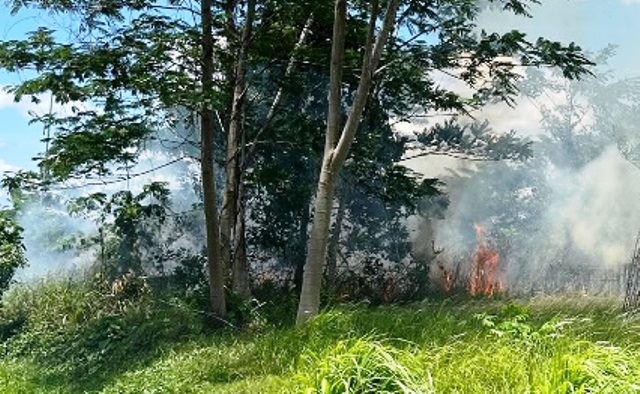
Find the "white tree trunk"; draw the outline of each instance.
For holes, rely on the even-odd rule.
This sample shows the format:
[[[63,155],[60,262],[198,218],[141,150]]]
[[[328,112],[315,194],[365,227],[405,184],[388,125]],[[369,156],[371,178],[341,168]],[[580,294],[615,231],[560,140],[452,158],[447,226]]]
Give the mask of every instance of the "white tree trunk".
[[[307,255],[303,277],[303,282],[297,314],[297,322],[301,323],[318,314],[320,303],[321,286],[326,255],[331,214],[335,189],[335,176],[331,172],[330,157],[323,164],[314,205],[314,213],[311,232],[307,248]]]
[[[372,1],[372,9],[360,80],[353,105],[349,112],[345,126],[340,131],[342,70],[346,29],[347,0],[336,0],[331,59],[329,95],[329,108],[327,118],[327,129],[323,162],[314,203],[312,228],[309,240],[301,293],[298,307],[296,324],[302,324],[319,313],[320,297],[323,272],[327,254],[327,248],[332,207],[337,179],[346,159],[362,116],[375,72],[391,29],[395,26],[395,19],[400,0],[391,0],[387,5],[382,25],[377,38],[375,38],[376,25],[378,17],[378,0]]]

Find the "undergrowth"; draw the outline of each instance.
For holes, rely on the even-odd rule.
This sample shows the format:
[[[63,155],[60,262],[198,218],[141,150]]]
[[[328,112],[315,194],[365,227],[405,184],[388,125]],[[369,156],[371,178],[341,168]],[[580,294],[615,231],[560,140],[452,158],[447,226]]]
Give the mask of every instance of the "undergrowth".
[[[373,393],[640,393],[640,319],[621,314],[616,300],[600,298],[538,298],[530,300],[444,300],[401,306],[371,307],[364,305],[342,306],[325,312],[303,327],[294,328],[288,318],[293,304],[278,299],[244,304],[235,300],[234,319],[224,328],[212,331],[199,304],[169,291],[155,292],[139,282],[124,296],[119,290],[83,280],[47,281],[14,289],[4,297],[0,313],[0,393]]]

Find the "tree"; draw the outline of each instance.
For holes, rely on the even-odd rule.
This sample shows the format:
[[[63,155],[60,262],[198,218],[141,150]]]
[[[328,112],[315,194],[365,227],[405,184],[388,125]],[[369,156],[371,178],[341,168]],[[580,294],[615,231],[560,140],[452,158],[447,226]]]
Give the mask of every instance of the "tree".
[[[256,44],[252,33],[257,9],[262,11],[261,24],[268,25],[279,18],[278,10],[284,2],[234,1],[215,2],[204,0],[195,5],[189,2],[165,4],[154,1],[107,3],[98,0],[70,2],[14,1],[14,10],[30,6],[62,14],[76,14],[81,22],[76,31],[75,42],[57,43],[55,32],[42,27],[23,41],[9,41],[0,43],[1,67],[11,71],[32,69],[40,74],[14,88],[16,99],[49,91],[58,103],[74,105],[72,116],[49,114],[36,119],[55,129],[50,148],[40,162],[52,183],[75,177],[106,176],[132,166],[149,138],[156,138],[158,130],[176,127],[197,113],[197,119],[191,126],[199,128],[200,166],[205,215],[207,247],[212,312],[222,318],[226,313],[224,287],[227,282],[230,261],[242,262],[242,258],[235,259],[232,235],[237,228],[236,240],[244,240],[244,210],[238,208],[243,200],[242,181],[245,136],[244,127],[248,86],[246,75],[249,69],[249,43]],[[226,172],[222,208],[218,204],[215,168],[219,164]],[[279,62],[284,58],[293,64],[292,56],[284,52],[272,55],[268,62]],[[233,270],[236,280],[246,275],[246,263]],[[244,284],[235,289],[247,295],[247,281],[233,281]],[[271,107],[275,109],[283,93],[279,89]],[[226,147],[226,159],[220,164],[218,153]],[[292,7],[305,15],[309,5]],[[184,14],[199,17],[191,25]],[[289,47],[289,51],[299,49],[300,44]],[[265,124],[274,116],[271,111]],[[291,73],[292,64],[284,73]],[[81,108],[78,101],[90,109]]]
[[[361,78],[354,101],[345,125],[341,131],[341,95],[342,71],[344,56],[344,44],[347,26],[347,0],[336,0],[335,5],[335,19],[332,43],[329,95],[329,107],[327,117],[327,127],[324,153],[313,210],[314,214],[313,222],[308,244],[303,283],[296,321],[300,324],[318,313],[320,301],[320,289],[326,253],[332,204],[337,180],[351,145],[371,87],[372,79],[388,37],[395,21],[395,17],[399,4],[399,0],[390,0],[383,18],[383,25],[378,36],[375,36],[375,28],[378,17],[378,1],[373,2],[364,53]]]
[[[72,200],[68,211],[73,215],[80,215],[94,219],[99,228],[99,236],[96,241],[100,243],[100,270],[104,275],[104,279],[114,279],[127,273],[142,274],[145,270],[145,260],[154,260],[148,257],[154,249],[158,249],[158,240],[154,235],[158,233],[158,228],[167,222],[167,207],[169,203],[169,192],[165,183],[152,183],[144,186],[142,192],[136,195],[127,190],[117,192],[108,197],[105,193],[100,192]],[[117,237],[117,245],[114,264],[109,264],[106,257],[105,240],[111,232]]]
[[[354,4],[350,7],[346,0],[335,0],[330,82],[328,91],[329,101],[324,153],[313,208],[313,223],[308,243],[303,285],[297,316],[297,324],[303,323],[318,313],[323,269],[326,258],[331,214],[337,181],[352,143],[376,76],[383,80],[387,69],[419,64],[417,80],[422,83],[407,91],[408,97],[402,104],[407,113],[417,109],[423,113],[446,109],[466,110],[468,104],[479,105],[490,99],[510,100],[516,92],[514,65],[532,66],[547,64],[560,67],[566,77],[577,77],[586,73],[586,67],[591,63],[580,53],[580,48],[573,44],[566,47],[558,43],[540,39],[534,44],[527,41],[524,34],[515,31],[502,35],[484,33],[474,34],[473,20],[478,11],[474,1],[452,2],[448,4],[425,4],[421,2],[393,0],[380,4],[377,0],[367,4]],[[343,68],[345,56],[345,38],[350,24],[359,18],[366,18],[368,28],[362,52],[359,84],[343,125],[341,117]],[[442,70],[453,74],[475,90],[472,101],[464,100],[460,96],[434,86],[427,73],[428,69]],[[495,1],[505,9],[527,16],[527,1]],[[439,42],[432,44],[422,38],[430,34],[438,34]],[[379,67],[385,48],[389,49],[388,62]],[[500,61],[505,57],[511,57],[515,61]],[[395,32],[395,36],[388,42],[390,35]]]
[[[248,189],[246,172],[251,171],[257,155],[262,154],[257,147],[264,144],[273,134],[274,120],[282,109],[283,97],[291,92],[285,87],[293,73],[300,56],[301,49],[305,46],[311,27],[315,20],[314,15],[324,5],[315,3],[262,2],[260,14],[255,11],[258,6],[255,1],[247,1],[243,20],[239,12],[227,12],[226,37],[231,43],[236,42],[236,55],[231,62],[229,81],[233,87],[232,99],[228,110],[230,114],[226,145],[226,181],[221,216],[222,246],[222,258],[231,268],[233,291],[245,299],[249,298],[250,291],[246,243],[246,196]],[[247,98],[252,94],[265,98],[263,103]],[[236,19],[241,19],[242,28],[239,32]],[[285,48],[281,53],[274,52],[274,47]],[[265,94],[271,87],[273,91]],[[235,3],[243,2],[229,2],[230,6]],[[254,19],[257,25],[253,29]]]
[[[0,44],[3,55],[0,66],[10,71],[32,68],[39,74],[14,88],[16,99],[49,91],[60,104],[84,103],[91,108],[86,110],[75,104],[72,116],[46,115],[38,120],[56,128],[48,153],[40,160],[52,182],[75,176],[108,175],[115,169],[110,163],[130,167],[135,161],[142,144],[155,130],[180,121],[178,107],[199,113],[202,181],[205,202],[211,310],[214,315],[224,317],[226,313],[224,294],[224,270],[220,264],[213,152],[215,136],[213,106],[221,97],[214,83],[214,49],[212,1],[202,0],[200,14],[200,31],[184,22],[163,15],[164,6],[150,2],[127,2],[116,4],[96,2],[13,2],[14,10],[27,6],[40,7],[54,12],[77,14],[81,21],[74,43],[57,43],[53,31],[45,28],[37,29],[26,41],[8,41]],[[193,12],[190,8],[176,5],[174,9]],[[131,15],[128,19],[123,16],[126,11]]]
[[[640,77],[618,78],[608,68],[608,62],[616,53],[615,47],[610,45],[589,56],[597,66],[591,76],[575,81],[568,81],[561,79],[557,72],[530,72],[522,82],[522,92],[536,99],[543,94],[554,94],[560,96],[560,101],[549,105],[542,105],[542,126],[546,133],[542,141],[545,152],[554,165],[574,169],[579,169],[602,153],[608,144],[615,144],[623,157],[636,166],[640,163],[638,159],[638,141],[636,129],[640,99],[639,89]]]
[[[257,179],[251,165],[276,162],[281,152],[261,150],[261,145],[271,149],[285,132],[289,110],[302,111],[290,123],[318,125],[317,119],[327,118],[323,156],[314,203],[312,232],[307,247],[306,269],[298,317],[301,322],[316,313],[336,184],[342,168],[359,159],[350,148],[360,127],[370,102],[382,107],[385,121],[445,110],[466,111],[494,99],[508,100],[515,91],[514,63],[495,60],[514,55],[522,66],[545,64],[561,66],[568,77],[580,75],[587,64],[576,45],[564,46],[543,39],[531,44],[518,32],[476,35],[472,21],[478,11],[475,0],[428,3],[400,0],[365,2],[336,1],[333,14],[330,2],[236,0],[162,3],[149,0],[132,2],[14,0],[15,9],[29,5],[51,11],[78,15],[81,23],[73,42],[58,43],[54,32],[42,27],[24,40],[0,42],[0,67],[12,71],[32,69],[40,74],[14,88],[16,98],[50,91],[58,103],[75,105],[70,116],[51,114],[36,119],[55,129],[49,149],[41,160],[51,181],[112,174],[132,166],[149,138],[156,138],[158,130],[170,129],[196,115],[192,125],[199,129],[200,168],[206,223],[212,312],[219,317],[225,316],[224,286],[233,271],[232,288],[246,295],[246,284],[235,286],[246,273],[245,252],[245,208],[254,192],[247,187],[269,183],[269,178]],[[326,114],[323,100],[291,107],[284,96],[311,98],[309,85],[295,86],[297,67],[310,74],[314,72],[329,83]],[[472,97],[462,97],[433,83],[432,70],[452,73],[476,90]],[[525,2],[505,1],[496,3],[517,13],[526,14]],[[396,181],[411,178],[400,168],[390,169]],[[219,167],[225,171],[224,188],[217,187]],[[297,233],[306,232],[305,220],[298,221]],[[300,219],[310,216],[299,204]],[[313,192],[300,192],[302,200]],[[191,24],[185,14],[196,18]]]
[[[275,262],[272,269],[279,273],[292,274],[297,295],[300,291],[303,271],[305,247],[314,187],[317,181],[316,172],[321,160],[322,149],[323,109],[327,107],[327,98],[324,94],[324,86],[328,81],[326,70],[319,64],[308,70],[308,66],[297,68],[295,84],[300,89],[288,92],[284,106],[286,116],[279,118],[272,128],[273,139],[264,142],[256,153],[247,186],[251,219],[249,228],[250,252],[256,260]],[[406,247],[396,247],[401,243],[408,244],[408,238],[392,246],[388,234],[401,239],[405,234],[402,225],[394,231],[387,224],[401,222],[413,213],[413,206],[421,196],[437,192],[430,181],[422,181],[408,169],[397,164],[412,141],[407,137],[399,137],[393,131],[387,113],[375,97],[369,97],[370,104],[359,127],[359,135],[350,151],[338,186],[330,246],[332,252],[326,268],[326,282],[334,285],[335,263],[344,262],[344,258],[355,254],[373,256],[382,253],[392,257],[393,268],[406,256]],[[349,81],[344,88],[347,97],[356,91],[357,83]],[[322,40],[317,29],[313,40]],[[352,261],[351,267],[360,265],[358,261]]]
[[[202,52],[202,63],[201,78],[203,98],[200,110],[201,158],[201,171],[204,201],[205,221],[207,240],[207,259],[210,288],[210,299],[212,312],[219,317],[224,318],[227,311],[224,288],[226,275],[224,263],[220,257],[220,245],[216,195],[214,164],[214,143],[215,139],[214,116],[213,110],[207,98],[214,89],[214,48],[212,0],[202,0],[201,4]]]
[[[24,202],[25,196],[19,186],[19,181],[15,182],[8,180],[2,180],[2,186],[8,189],[12,205],[12,208],[0,208],[0,297],[8,289],[12,282],[16,271],[27,264],[27,260],[25,256],[26,249],[23,242],[23,229],[17,222],[16,217],[19,209]]]

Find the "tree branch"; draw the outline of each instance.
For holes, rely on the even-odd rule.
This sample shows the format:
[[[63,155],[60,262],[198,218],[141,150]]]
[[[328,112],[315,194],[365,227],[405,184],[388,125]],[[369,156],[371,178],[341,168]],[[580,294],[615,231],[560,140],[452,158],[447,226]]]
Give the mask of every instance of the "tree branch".
[[[335,147],[333,158],[331,163],[333,171],[339,170],[343,164],[353,141],[369,94],[373,77],[373,73],[379,62],[385,45],[391,30],[394,26],[396,13],[400,2],[399,0],[391,0],[388,4],[384,17],[382,27],[378,36],[374,43],[370,43],[369,47],[365,49],[361,76],[355,99],[346,123],[341,134],[340,138]],[[372,41],[372,32],[375,28],[376,19],[372,11],[372,18],[369,23],[369,37]],[[372,7],[373,11],[376,7],[376,3]]]
[[[328,105],[327,128],[325,140],[325,152],[332,152],[339,137],[341,110],[341,89],[343,70],[344,51],[346,31],[347,9],[347,4],[346,0],[336,0],[335,7],[335,18],[333,30],[332,43],[330,73],[330,82],[328,98]]]
[[[284,88],[281,86],[276,94],[265,119],[261,127],[253,139],[250,150],[245,154],[245,160],[241,163],[243,170],[247,165],[253,155],[260,139],[267,130],[275,116],[282,100],[284,93]],[[313,14],[311,14],[307,20],[292,51],[291,55],[284,74],[285,78],[291,77],[296,61],[296,55],[300,50],[304,44],[310,32],[311,25],[313,21]]]
[[[449,152],[441,151],[433,150],[435,151],[430,151],[418,153],[414,155],[402,158],[397,162],[400,163],[405,162],[414,159],[433,155],[436,156],[446,156],[457,159],[469,161],[487,162],[494,161],[498,160],[489,158],[486,157],[472,156],[459,152]]]

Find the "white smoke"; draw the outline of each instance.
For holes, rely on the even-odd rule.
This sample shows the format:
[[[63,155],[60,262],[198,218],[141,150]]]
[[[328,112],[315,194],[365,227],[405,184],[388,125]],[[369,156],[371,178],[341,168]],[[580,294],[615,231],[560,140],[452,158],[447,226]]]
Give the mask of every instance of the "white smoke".
[[[533,286],[532,281],[549,290],[566,288],[564,284],[582,276],[587,277],[580,285],[602,288],[598,271],[619,272],[632,256],[635,239],[640,229],[640,170],[624,158],[611,135],[617,133],[636,141],[640,131],[628,128],[638,123],[627,119],[613,119],[621,123],[608,129],[598,129],[597,118],[586,102],[576,102],[583,110],[575,112],[572,122],[579,120],[573,127],[576,133],[584,132],[602,136],[597,153],[586,164],[570,165],[576,159],[562,150],[554,160],[547,158],[536,144],[549,135],[541,122],[543,109],[555,111],[562,106],[567,109],[567,92],[546,90],[536,98],[520,96],[514,109],[501,105],[491,105],[474,114],[479,120],[488,119],[494,132],[516,130],[519,136],[534,140],[534,160],[529,164],[497,163],[480,163],[438,156],[413,160],[403,163],[428,177],[438,177],[448,182],[444,190],[451,202],[444,219],[432,223],[436,248],[444,250],[439,257],[453,268],[459,264],[467,267],[477,244],[473,227],[476,223],[486,226],[489,241],[510,240],[511,244],[493,244],[500,251],[508,280]],[[628,76],[631,65],[637,63],[637,52],[633,48],[634,27],[624,22],[634,11],[640,17],[640,9],[621,6],[637,1],[576,1],[550,0],[539,6],[532,6],[533,19],[514,16],[507,12],[487,11],[478,19],[479,27],[492,31],[504,32],[516,29],[526,32],[532,41],[539,36],[568,43],[575,42],[594,53],[609,44],[618,44],[618,55],[599,71],[610,70],[608,82]],[[612,17],[591,21],[588,17],[604,6]],[[416,234],[416,243],[424,243],[423,234]],[[611,23],[616,23],[619,30],[611,29]],[[625,152],[624,157],[633,156],[633,152]],[[548,78],[552,72],[544,71]]]
[[[196,163],[189,159],[180,160],[168,153],[144,151],[140,156],[138,163],[129,169],[129,178],[105,178],[101,180],[77,180],[54,186],[49,198],[42,199],[41,196],[36,196],[22,208],[17,222],[24,228],[24,240],[28,265],[19,271],[16,276],[17,281],[29,281],[50,276],[56,277],[82,274],[96,267],[99,259],[100,247],[97,241],[100,225],[94,218],[68,214],[69,202],[74,198],[100,192],[105,193],[109,196],[121,190],[130,190],[134,196],[142,191],[144,186],[153,182],[165,182],[171,194],[171,204],[169,208],[169,219],[159,228],[158,239],[169,239],[175,236],[172,218],[182,213],[190,211],[199,198],[190,177],[194,172]],[[181,248],[197,254],[202,248],[203,239],[188,233],[187,236],[174,240],[172,244],[158,246],[176,249]],[[94,238],[93,244],[84,246],[78,244],[78,240]],[[196,216],[193,221],[197,226],[199,222]]]

